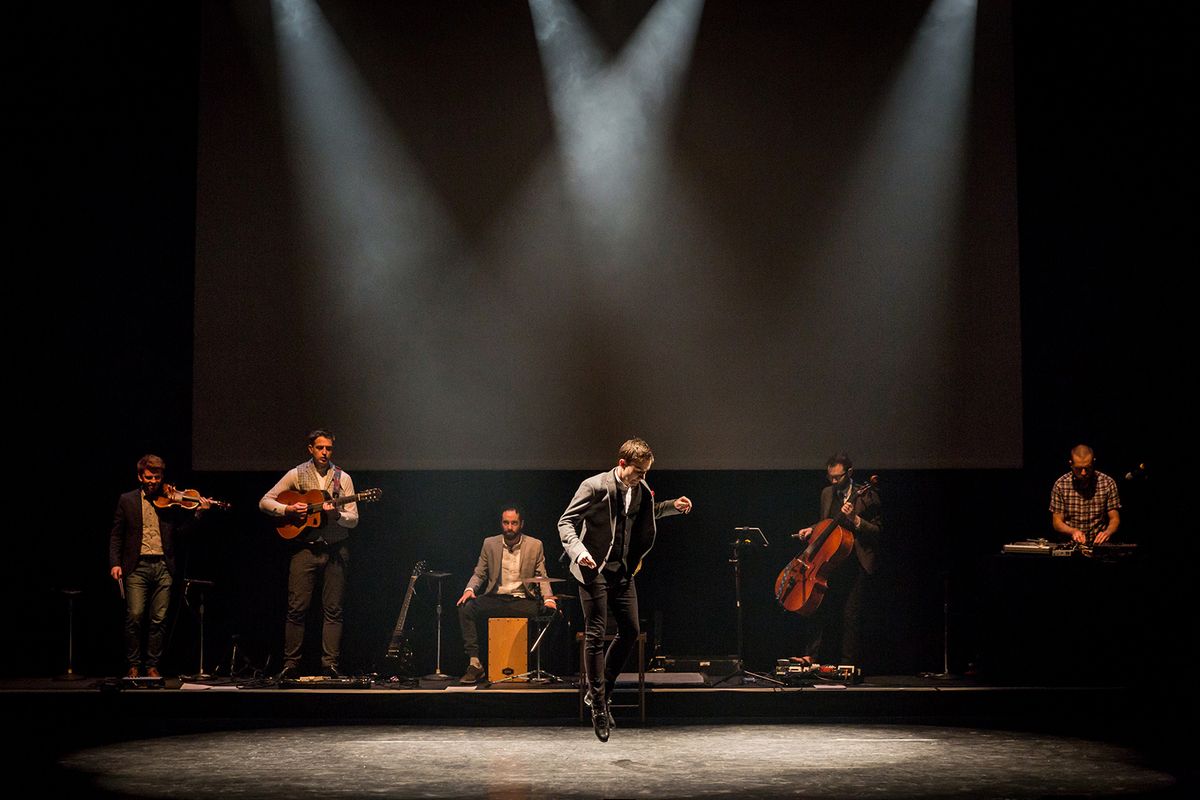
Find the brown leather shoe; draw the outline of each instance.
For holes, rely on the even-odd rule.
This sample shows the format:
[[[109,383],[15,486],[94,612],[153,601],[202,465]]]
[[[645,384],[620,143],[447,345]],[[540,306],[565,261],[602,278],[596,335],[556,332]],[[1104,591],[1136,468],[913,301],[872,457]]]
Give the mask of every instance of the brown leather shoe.
[[[147,670],[146,676],[150,678],[160,678],[162,677],[159,671],[154,667],[149,667]]]
[[[138,667],[134,666],[131,666],[126,673],[125,677],[130,678],[136,678],[140,677],[140,673]]]

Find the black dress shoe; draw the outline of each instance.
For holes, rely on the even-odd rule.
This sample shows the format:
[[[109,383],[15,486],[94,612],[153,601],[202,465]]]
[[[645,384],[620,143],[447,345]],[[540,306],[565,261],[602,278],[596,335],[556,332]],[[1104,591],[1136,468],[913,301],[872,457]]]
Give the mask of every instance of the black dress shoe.
[[[605,706],[610,730],[616,727],[615,719],[611,711],[611,705],[606,702]],[[588,688],[584,697],[584,705],[592,709],[594,701],[594,697],[592,689]]]
[[[340,671],[336,665],[331,665],[324,668],[322,673],[324,677],[331,678],[339,678],[346,677]]]
[[[593,729],[598,739],[602,742],[608,742],[611,730],[609,722],[610,717],[602,703],[595,703],[592,709],[592,723]]]
[[[299,678],[299,669],[295,666],[285,666],[277,676],[277,681],[282,681],[295,680]]]

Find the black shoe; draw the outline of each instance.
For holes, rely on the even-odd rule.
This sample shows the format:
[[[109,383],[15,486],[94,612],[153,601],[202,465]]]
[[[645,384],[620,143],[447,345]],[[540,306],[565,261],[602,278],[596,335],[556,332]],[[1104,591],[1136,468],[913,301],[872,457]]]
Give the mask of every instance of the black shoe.
[[[592,707],[592,723],[593,729],[598,739],[602,742],[608,742],[611,730],[610,723],[611,718],[603,704],[597,703]]]
[[[465,684],[470,684],[478,682],[484,676],[484,671],[481,666],[469,665],[466,671],[460,679],[460,683]]]
[[[611,706],[609,703],[605,703],[606,711],[608,719],[608,725],[610,729],[615,729],[616,726],[615,719],[611,711]],[[592,709],[594,701],[592,689],[589,687],[586,692],[584,698],[584,705]]]
[[[292,665],[284,667],[278,675],[277,680],[281,682],[295,680],[300,677],[298,667]]]
[[[336,665],[331,665],[324,668],[322,674],[324,677],[331,678],[341,678],[345,676],[341,673]]]

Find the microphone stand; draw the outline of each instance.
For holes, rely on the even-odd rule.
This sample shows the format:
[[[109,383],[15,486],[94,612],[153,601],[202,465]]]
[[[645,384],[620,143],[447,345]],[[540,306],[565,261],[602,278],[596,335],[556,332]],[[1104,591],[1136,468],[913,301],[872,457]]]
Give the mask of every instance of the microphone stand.
[[[443,615],[442,594],[442,579],[452,573],[444,572],[426,572],[425,576],[437,581],[436,598],[436,608],[435,612],[436,624],[435,669],[433,673],[423,676],[423,680],[436,681],[448,681],[452,680],[451,676],[443,672],[441,666],[442,642],[442,619]]]
[[[919,677],[938,679],[949,679],[955,677],[949,670],[949,605],[950,579],[948,573],[944,576],[943,597],[943,670],[939,673],[923,672],[919,673]]]
[[[67,667],[65,673],[55,676],[54,680],[61,681],[72,681],[81,680],[85,677],[73,671],[74,632],[74,599],[82,590],[70,588],[60,590],[68,599],[68,618]]]
[[[187,591],[193,586],[200,587],[198,608],[199,630],[199,668],[195,675],[179,677],[189,680],[195,680],[199,681],[210,680],[213,676],[204,671],[204,643],[205,621],[205,601],[204,592],[205,588],[213,586],[213,581],[196,579],[185,579],[184,595],[186,599]]]

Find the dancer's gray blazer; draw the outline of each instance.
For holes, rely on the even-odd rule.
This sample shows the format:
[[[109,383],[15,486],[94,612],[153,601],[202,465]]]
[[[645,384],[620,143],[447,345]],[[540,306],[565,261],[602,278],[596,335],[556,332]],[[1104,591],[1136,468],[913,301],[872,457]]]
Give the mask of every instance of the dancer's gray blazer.
[[[589,477],[583,481],[559,521],[558,526],[561,541],[570,563],[570,571],[576,579],[585,584],[592,582],[611,557],[617,516],[623,503],[614,470]],[[638,508],[630,534],[628,563],[632,568],[632,574],[636,574],[644,557],[653,546],[656,535],[656,518],[681,513],[674,506],[673,500],[656,503],[651,490],[644,480],[634,490],[630,506]],[[583,567],[577,560],[586,551],[597,564],[596,568]]]

